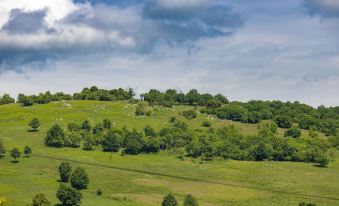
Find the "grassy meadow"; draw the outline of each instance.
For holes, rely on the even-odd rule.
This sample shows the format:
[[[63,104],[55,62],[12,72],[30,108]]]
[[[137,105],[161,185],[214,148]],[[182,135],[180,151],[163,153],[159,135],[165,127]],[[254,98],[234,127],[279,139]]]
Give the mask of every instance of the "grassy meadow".
[[[173,116],[188,123],[191,128],[207,129],[200,126],[203,121],[209,119],[215,128],[232,125],[240,129],[244,134],[255,134],[258,126],[223,120],[219,120],[214,117],[203,114],[192,120],[185,120],[179,113],[189,106],[177,106],[171,109],[160,107],[156,116],[144,117],[134,117],[135,106],[124,102],[70,101],[63,101],[42,105],[35,105],[31,107],[22,107],[18,104],[0,105],[0,137],[4,142],[7,151],[17,146],[22,151],[25,145],[32,146],[33,152],[32,157],[21,157],[19,163],[12,163],[8,152],[0,161],[0,199],[5,197],[7,206],[23,206],[30,203],[33,197],[38,193],[44,193],[53,204],[58,204],[55,194],[59,185],[57,168],[61,161],[67,160],[74,166],[81,166],[86,168],[90,178],[89,189],[81,191],[84,197],[81,205],[86,206],[98,205],[103,206],[160,206],[163,196],[171,192],[179,199],[181,204],[185,194],[191,193],[197,198],[201,206],[277,206],[298,205],[300,201],[313,202],[318,206],[332,206],[339,205],[339,156],[326,168],[322,168],[306,163],[265,161],[263,162],[224,160],[218,159],[200,164],[198,159],[187,158],[183,160],[178,159],[168,151],[163,151],[157,154],[142,154],[134,156],[128,155],[122,156],[118,153],[104,153],[98,148],[93,151],[85,151],[80,148],[48,148],[44,146],[44,138],[48,129],[56,122],[65,128],[69,122],[82,123],[86,118],[93,124],[107,118],[113,122],[113,127],[120,128],[125,125],[129,128],[143,129],[147,124],[159,130],[169,123],[169,119]],[[34,117],[38,118],[42,125],[39,132],[29,132],[28,122]],[[95,192],[99,188],[103,188],[103,196],[97,196]],[[279,133],[284,133],[280,128]]]

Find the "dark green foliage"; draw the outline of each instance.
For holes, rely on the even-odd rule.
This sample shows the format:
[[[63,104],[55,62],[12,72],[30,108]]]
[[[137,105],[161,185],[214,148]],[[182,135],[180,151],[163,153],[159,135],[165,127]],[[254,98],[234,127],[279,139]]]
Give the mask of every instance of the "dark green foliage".
[[[199,206],[197,199],[192,195],[191,194],[187,194],[185,197],[184,201],[183,206]]]
[[[96,86],[92,86],[89,90],[89,88],[84,88],[81,93],[74,93],[73,95],[73,99],[78,100],[88,100],[107,101],[114,101],[127,100],[131,100],[135,94],[134,93],[133,89],[129,89],[125,90],[121,88],[109,90],[100,89]]]
[[[81,139],[81,137],[79,133],[73,132],[69,132],[71,133],[66,134],[64,138],[64,141],[63,146],[67,147],[78,148],[80,147]]]
[[[1,97],[0,98],[0,105],[9,104],[16,102],[15,101],[15,99],[11,97],[10,96],[9,94],[5,94]]]
[[[202,126],[207,127],[211,127],[211,123],[208,121],[203,121]]]
[[[83,130],[88,132],[89,131],[91,130],[91,126],[89,121],[87,120],[85,120],[82,124],[82,128]]]
[[[259,112],[253,111],[255,112],[250,112],[248,113],[247,122],[253,124],[258,123],[261,119],[261,114]]]
[[[111,129],[112,127],[112,122],[110,120],[106,119],[103,120],[103,125],[105,129]]]
[[[18,159],[21,155],[21,153],[18,148],[14,148],[10,151],[10,155],[13,159],[14,158],[15,161],[17,161],[17,157]]]
[[[38,131],[37,130],[41,125],[38,119],[36,118],[34,118],[30,121],[29,125],[34,131]]]
[[[133,132],[128,132],[125,136],[124,144],[125,148],[125,150],[124,150],[126,154],[131,154],[135,155],[140,153],[142,151],[144,142],[142,134],[137,132],[136,130],[131,131]]]
[[[292,128],[286,130],[284,134],[285,137],[299,138],[301,135],[301,130],[296,127],[292,127]]]
[[[228,104],[230,105],[226,105],[218,109],[216,113],[218,118],[222,119],[226,119],[236,121],[246,122],[247,120],[247,110],[243,107],[239,105],[233,104]]]
[[[252,158],[253,156],[256,161],[261,161],[267,159],[272,159],[273,148],[270,145],[262,143],[257,144],[259,145],[254,146],[251,152]]]
[[[80,167],[77,167],[71,175],[70,180],[71,186],[77,189],[86,189],[88,186],[89,182],[89,178],[84,168]]]
[[[69,131],[72,132],[77,132],[81,131],[81,126],[73,122],[74,123],[68,123],[68,127],[67,125]]]
[[[63,182],[68,182],[71,174],[72,170],[71,164],[67,162],[62,162],[59,166],[58,168],[60,177],[60,181]]]
[[[109,131],[104,137],[103,142],[102,140],[102,145],[103,151],[110,152],[115,152],[119,151],[120,147],[122,147],[123,141],[123,139],[119,133],[113,131]]]
[[[32,96],[26,96],[22,94],[19,94],[18,97],[18,103],[22,104],[20,105],[24,107],[28,106],[32,106],[34,103],[34,101]]]
[[[142,116],[146,115],[146,106],[145,102],[139,102],[136,107],[135,114],[137,116]]]
[[[52,126],[47,133],[46,137],[45,138],[45,144],[50,147],[62,147],[64,145],[65,141],[65,135],[63,129],[57,124],[56,124]]]
[[[190,119],[196,118],[197,116],[197,114],[195,110],[185,110],[187,111],[183,111],[182,114],[185,118]]]
[[[186,147],[185,149],[188,156],[195,157],[201,156],[202,154],[202,145],[200,141],[196,140],[195,141],[191,141]]]
[[[75,189],[67,185],[63,184],[61,184],[57,191],[56,196],[62,204],[64,206],[75,206],[80,205],[82,197],[82,194],[78,191]]]
[[[156,131],[150,126],[148,124],[144,129],[145,136],[152,137],[156,137],[157,135]]]
[[[51,205],[50,201],[46,198],[44,194],[37,194],[32,200],[31,206],[51,206]]]
[[[0,139],[0,157],[3,157],[4,156],[6,152],[3,141],[4,140]]]
[[[283,128],[291,128],[292,126],[292,122],[291,118],[285,115],[280,115],[282,116],[278,116],[274,119],[276,120],[274,120],[278,127]]]
[[[143,151],[147,153],[155,153],[159,151],[160,149],[160,142],[157,138],[153,137],[146,137],[144,141]]]
[[[31,147],[27,146],[25,146],[24,151],[25,156],[29,157],[32,152],[32,151]]]
[[[179,205],[175,197],[173,196],[175,195],[170,194],[166,195],[163,199],[162,206],[177,206]]]
[[[320,167],[327,167],[327,166],[329,162],[329,157],[326,155],[322,153],[320,153],[315,157],[315,161],[319,166]]]

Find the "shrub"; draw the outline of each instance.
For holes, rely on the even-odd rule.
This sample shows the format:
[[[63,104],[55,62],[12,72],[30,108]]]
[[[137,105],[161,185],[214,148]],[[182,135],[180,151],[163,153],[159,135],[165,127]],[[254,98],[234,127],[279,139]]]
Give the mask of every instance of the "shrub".
[[[144,102],[139,102],[136,107],[135,114],[137,116],[142,116],[146,115],[146,103]]]
[[[301,135],[301,131],[300,129],[296,127],[293,127],[285,131],[284,136],[286,137],[299,138]]]
[[[208,121],[203,121],[202,126],[207,127],[211,127],[211,123]]]
[[[70,163],[66,162],[62,162],[59,166],[58,171],[59,169],[60,181],[63,182],[68,182],[72,171],[72,167],[71,167]]]
[[[315,162],[318,163],[319,167],[327,167],[327,166],[329,163],[329,157],[325,154],[322,153],[318,154],[315,158]]]
[[[87,174],[84,168],[80,167],[77,167],[71,175],[70,180],[72,187],[73,187],[77,189],[86,189],[88,187],[89,179]]]
[[[278,116],[274,119],[276,120],[274,120],[278,127],[283,128],[291,128],[292,124],[292,120],[287,116]]]
[[[31,147],[27,146],[25,146],[24,151],[25,156],[29,157],[32,152],[32,151]]]
[[[190,194],[187,194],[185,197],[183,206],[199,206],[198,202],[196,198]]]
[[[46,198],[44,194],[37,194],[32,200],[31,206],[49,206],[51,205],[50,201]]]
[[[179,205],[176,199],[172,194],[169,194],[165,196],[162,203],[162,206],[177,206]]]
[[[195,110],[185,110],[187,111],[183,111],[182,114],[185,118],[190,119],[196,118],[197,116],[197,114]]]
[[[81,202],[82,196],[80,192],[73,188],[62,183],[57,191],[56,196],[59,200],[64,206],[76,206],[80,204]]]
[[[52,126],[47,133],[47,134],[45,138],[45,143],[47,146],[54,147],[62,147],[64,145],[65,139],[65,135],[63,129],[57,124],[56,124]]]
[[[88,132],[89,131],[91,130],[91,126],[89,121],[87,120],[85,120],[82,124],[82,128],[83,130]]]

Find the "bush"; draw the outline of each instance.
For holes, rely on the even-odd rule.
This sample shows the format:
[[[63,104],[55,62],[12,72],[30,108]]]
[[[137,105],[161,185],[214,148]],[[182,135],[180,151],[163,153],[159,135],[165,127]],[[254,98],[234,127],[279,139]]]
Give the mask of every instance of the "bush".
[[[329,163],[329,157],[325,154],[321,154],[323,153],[319,154],[315,157],[315,162],[318,163],[319,167],[327,167]]]
[[[187,194],[185,197],[183,206],[199,206],[198,202],[196,198],[190,194]]]
[[[179,205],[176,199],[172,194],[168,194],[168,195],[164,197],[162,204],[162,206],[177,206]]]
[[[279,116],[274,119],[276,120],[274,120],[278,127],[283,128],[291,128],[292,124],[292,120],[287,116]]]
[[[73,188],[62,183],[57,191],[56,196],[59,200],[64,206],[76,206],[80,204],[81,202],[82,196],[80,192]]]
[[[28,157],[29,157],[32,152],[32,151],[31,147],[27,146],[25,146],[24,151],[25,156]]]
[[[80,167],[77,167],[71,175],[70,180],[72,187],[76,188],[77,189],[85,189],[87,188],[89,183],[89,179],[87,174],[84,168]]]
[[[60,181],[63,182],[68,182],[72,171],[72,167],[71,167],[70,163],[66,162],[62,162],[59,166],[58,171],[59,169]]]
[[[65,139],[65,135],[63,129],[57,124],[56,124],[52,126],[47,133],[47,134],[45,138],[45,143],[47,146],[54,147],[62,147],[64,145]]]
[[[137,116],[142,116],[146,115],[146,103],[144,102],[139,102],[136,107],[135,114]]]
[[[51,205],[50,201],[46,198],[44,194],[37,194],[32,200],[31,206],[49,206]]]
[[[89,121],[87,120],[85,120],[82,124],[82,128],[83,130],[88,132],[89,131],[91,130],[91,126]]]
[[[197,114],[195,110],[185,110],[187,111],[183,111],[182,114],[185,118],[190,119],[196,118],[197,116]]]
[[[284,136],[286,137],[299,138],[301,135],[301,131],[300,129],[296,127],[293,127],[285,131]]]
[[[226,119],[236,121],[246,122],[247,120],[247,110],[243,107],[239,105],[235,105],[229,104],[231,105],[226,105],[222,107],[217,109],[216,113],[218,118],[222,119]]]
[[[98,190],[97,188],[96,194],[99,196],[103,194],[103,191],[100,187]]]
[[[208,121],[203,121],[202,126],[207,127],[211,127],[211,123]]]
[[[121,136],[117,132],[109,131],[104,137],[103,142],[102,140],[102,145],[103,151],[110,152],[115,152],[119,151],[120,147],[122,146],[123,140]]]
[[[130,132],[127,134],[126,135],[124,144],[125,146],[125,153],[127,154],[131,154],[135,155],[140,153],[142,151],[143,147],[143,143],[142,134],[138,133],[135,129],[134,131]]]

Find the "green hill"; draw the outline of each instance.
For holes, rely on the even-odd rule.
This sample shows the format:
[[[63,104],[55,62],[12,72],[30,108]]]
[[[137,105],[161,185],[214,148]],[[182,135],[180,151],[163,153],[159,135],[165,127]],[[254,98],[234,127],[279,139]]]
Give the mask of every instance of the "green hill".
[[[203,121],[208,120],[215,129],[233,125],[245,135],[255,135],[258,131],[256,124],[248,124],[226,120],[221,120],[212,115],[198,113],[197,117],[191,120],[184,118],[181,113],[195,107],[190,106],[158,107],[156,115],[135,117],[136,105],[125,102],[79,101],[59,101],[41,105],[34,105],[30,107],[22,107],[18,104],[0,105],[0,136],[7,150],[17,146],[21,151],[27,145],[34,149],[31,157],[22,157],[18,163],[13,163],[8,153],[0,161],[0,199],[5,198],[9,206],[20,206],[28,204],[37,193],[44,193],[53,204],[58,204],[55,194],[59,185],[57,168],[61,161],[69,161],[74,167],[79,165],[87,169],[90,179],[89,189],[82,191],[84,197],[81,205],[87,206],[98,205],[102,206],[115,205],[131,206],[138,205],[161,205],[162,197],[171,192],[182,202],[183,196],[189,193],[194,195],[199,201],[200,205],[232,205],[236,206],[259,205],[297,205],[301,201],[312,202],[322,206],[331,206],[339,204],[339,182],[339,161],[337,157],[327,168],[315,167],[313,163],[261,161],[263,162],[226,160],[215,158],[211,161],[203,161],[188,157],[180,160],[173,150],[164,150],[156,154],[122,155],[118,153],[103,152],[98,146],[92,151],[86,151],[79,148],[52,148],[44,146],[44,139],[49,128],[56,123],[67,129],[67,123],[74,122],[80,125],[86,118],[93,125],[107,118],[112,122],[114,128],[121,128],[125,126],[130,129],[142,130],[145,126],[149,125],[158,131],[171,124],[169,120],[173,117],[188,124],[191,130],[199,129],[205,131],[210,129],[201,126]],[[37,132],[29,132],[28,122],[35,117],[41,121],[41,129]],[[103,195],[97,197],[96,192],[99,187],[103,190]],[[278,135],[283,136],[284,129],[278,129]],[[302,136],[306,136],[308,132],[302,130]],[[320,137],[326,138],[322,133]],[[267,122],[272,120],[263,120]]]

